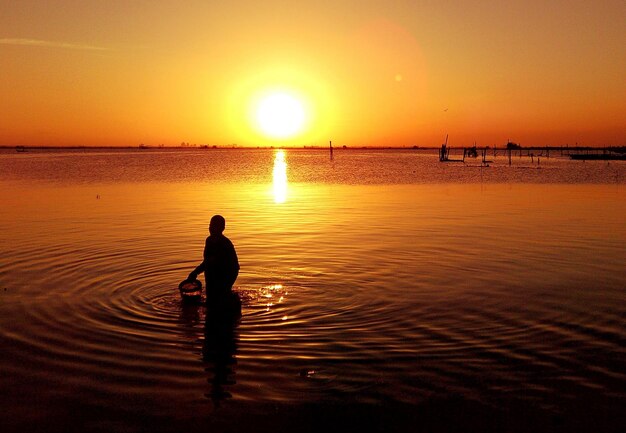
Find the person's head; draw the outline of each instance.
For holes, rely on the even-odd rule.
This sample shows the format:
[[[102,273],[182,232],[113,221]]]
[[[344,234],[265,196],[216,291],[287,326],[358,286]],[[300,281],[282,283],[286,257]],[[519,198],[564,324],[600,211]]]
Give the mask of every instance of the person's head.
[[[209,230],[210,234],[220,234],[224,231],[225,227],[225,218],[220,215],[215,215],[210,219]]]

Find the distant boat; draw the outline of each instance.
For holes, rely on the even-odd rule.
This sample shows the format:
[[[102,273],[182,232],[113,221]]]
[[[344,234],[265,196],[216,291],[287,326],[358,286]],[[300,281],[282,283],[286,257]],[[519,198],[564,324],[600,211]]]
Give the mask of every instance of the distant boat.
[[[22,153],[27,151],[25,147],[23,146],[16,146],[16,148],[15,148],[17,152]]]

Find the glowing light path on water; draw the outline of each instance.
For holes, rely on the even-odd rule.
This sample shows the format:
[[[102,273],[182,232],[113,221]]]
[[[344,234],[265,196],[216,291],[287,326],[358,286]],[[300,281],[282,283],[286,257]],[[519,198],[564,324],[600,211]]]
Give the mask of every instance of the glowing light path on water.
[[[276,152],[273,170],[273,191],[275,203],[282,203],[286,202],[288,189],[287,170],[287,164],[285,160],[285,155],[284,151],[280,150]]]

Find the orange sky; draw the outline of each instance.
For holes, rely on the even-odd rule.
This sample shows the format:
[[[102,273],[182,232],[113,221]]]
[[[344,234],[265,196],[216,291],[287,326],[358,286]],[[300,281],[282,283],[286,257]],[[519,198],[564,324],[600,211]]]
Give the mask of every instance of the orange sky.
[[[438,146],[449,133],[451,145],[505,145],[507,138],[525,145],[626,145],[626,3],[622,0],[562,0],[399,1],[395,2],[322,0],[304,3],[291,0],[243,1],[90,0],[28,1],[0,1],[0,145],[177,145],[183,142],[216,145],[326,145],[329,139],[339,146]],[[249,117],[254,96],[269,89],[282,89],[297,95],[307,107],[307,126],[301,134],[282,140],[264,136]]]

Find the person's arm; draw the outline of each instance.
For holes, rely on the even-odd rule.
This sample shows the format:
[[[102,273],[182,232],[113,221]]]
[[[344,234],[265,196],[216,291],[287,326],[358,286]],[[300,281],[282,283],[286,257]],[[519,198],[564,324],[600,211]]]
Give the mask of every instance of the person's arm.
[[[204,261],[198,265],[189,275],[187,279],[190,280],[196,280],[198,275],[199,274],[205,271],[205,263]]]
[[[205,271],[206,267],[207,256],[208,238],[205,242],[205,248],[203,254],[203,261],[189,274],[188,279],[189,280],[193,280],[197,279],[198,274],[202,273]]]
[[[237,279],[240,268],[237,255],[233,245],[230,242],[229,249],[229,261],[230,273],[229,277],[230,277],[229,285],[232,287],[236,280]]]

